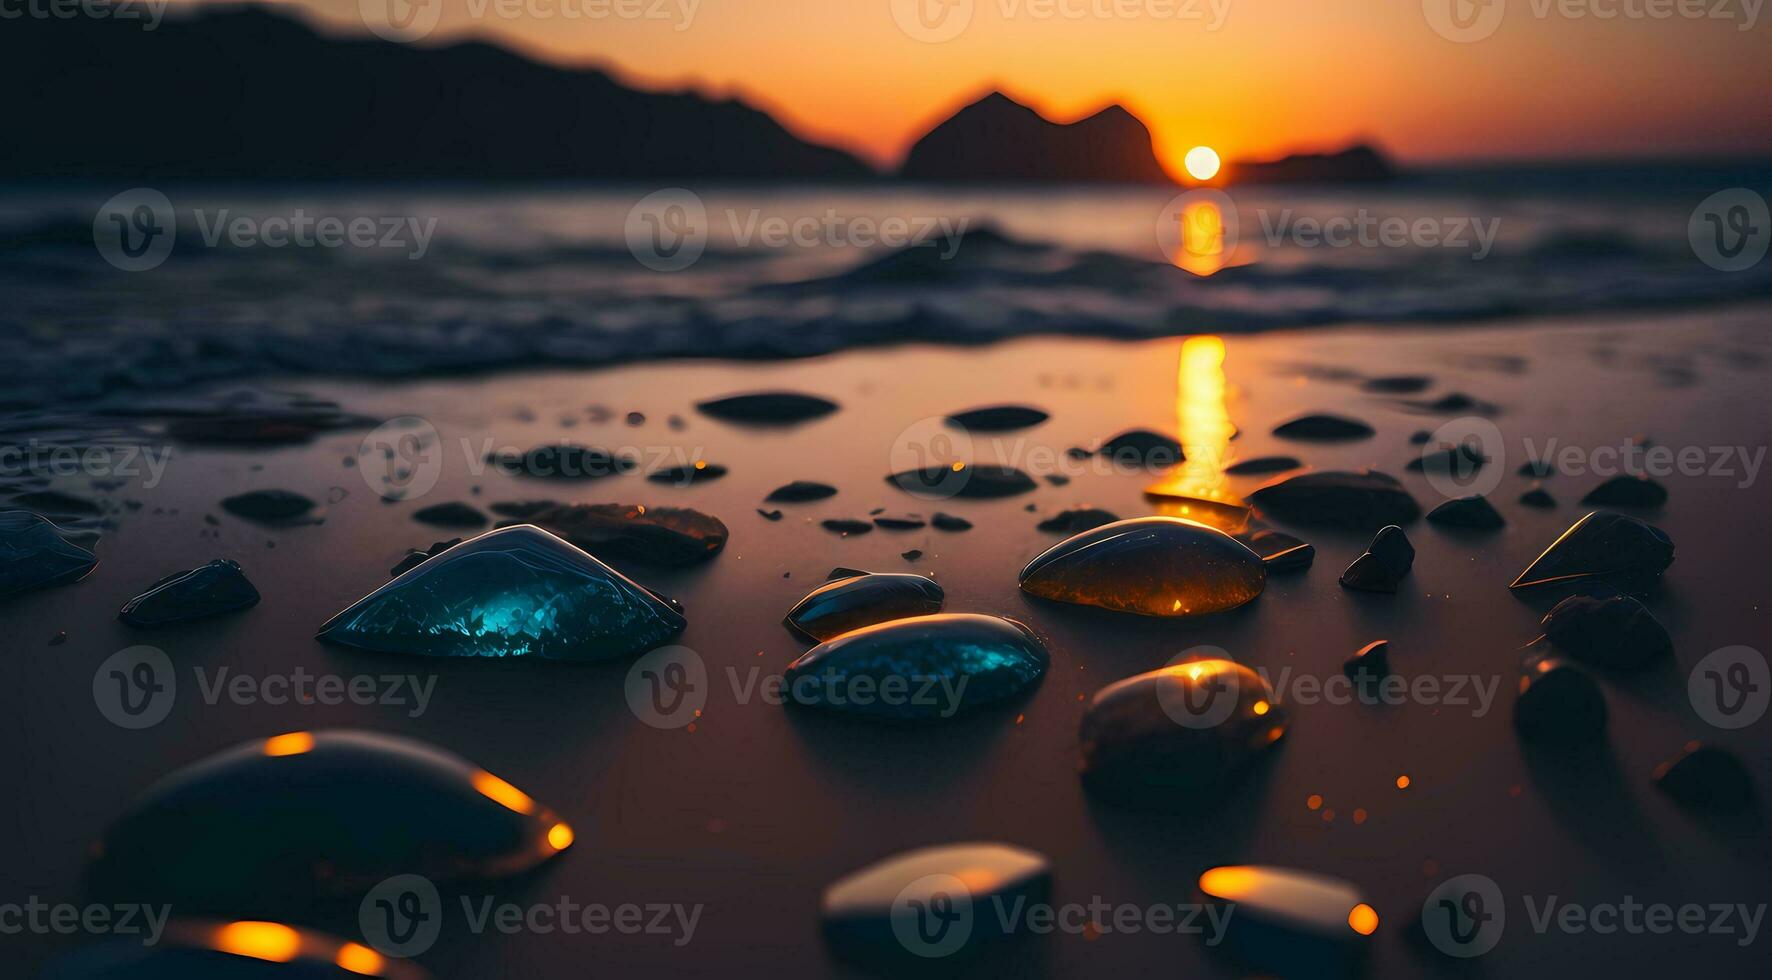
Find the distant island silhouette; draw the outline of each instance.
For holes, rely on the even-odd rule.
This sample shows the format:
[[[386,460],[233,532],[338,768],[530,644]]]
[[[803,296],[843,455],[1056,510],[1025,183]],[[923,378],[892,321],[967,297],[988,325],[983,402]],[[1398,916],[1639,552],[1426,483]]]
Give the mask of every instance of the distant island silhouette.
[[[122,19],[32,18],[10,20],[0,32],[0,81],[8,95],[5,139],[0,141],[0,178],[389,179],[496,179],[873,181],[888,178],[849,152],[800,139],[765,112],[737,100],[629,88],[600,70],[548,66],[484,41],[425,48],[372,38],[327,36],[285,12],[254,4],[171,13],[154,32]],[[897,177],[928,182],[1175,183],[1157,159],[1147,125],[1117,103],[1070,124],[1055,123],[997,91],[954,112],[913,144]],[[1229,182],[1371,180],[1391,176],[1391,167],[1373,148],[1359,145],[1343,152],[1227,166]]]

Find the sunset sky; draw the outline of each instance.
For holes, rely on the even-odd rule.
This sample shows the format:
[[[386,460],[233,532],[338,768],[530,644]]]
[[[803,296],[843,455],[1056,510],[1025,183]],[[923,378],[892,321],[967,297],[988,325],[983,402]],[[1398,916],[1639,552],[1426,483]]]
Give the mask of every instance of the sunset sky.
[[[899,28],[891,0],[504,0],[536,11],[607,9],[614,1],[657,10],[664,19],[499,16],[495,0],[428,0],[443,3],[442,21],[425,45],[480,33],[549,61],[606,67],[631,83],[739,96],[770,111],[801,135],[849,148],[882,165],[894,164],[918,135],[959,105],[996,86],[1063,122],[1118,100],[1151,125],[1159,152],[1172,171],[1194,144],[1213,145],[1227,158],[1249,158],[1370,139],[1407,162],[1507,158],[1772,154],[1772,10],[1758,10],[1759,0],[1721,0],[1733,19],[1566,18],[1552,0],[1506,0],[1499,26],[1487,40],[1457,44],[1434,32],[1420,0],[974,0],[966,30],[944,43],[924,43]],[[289,0],[337,25],[362,30],[358,6],[385,0]],[[1593,0],[1596,10],[1634,10],[1671,0]],[[1153,16],[1170,4],[1200,12],[1197,21]],[[1093,16],[1096,10],[1127,10],[1135,16]],[[1213,31],[1214,3],[1224,12],[1223,25]],[[1054,5],[1084,16],[1051,15]]]

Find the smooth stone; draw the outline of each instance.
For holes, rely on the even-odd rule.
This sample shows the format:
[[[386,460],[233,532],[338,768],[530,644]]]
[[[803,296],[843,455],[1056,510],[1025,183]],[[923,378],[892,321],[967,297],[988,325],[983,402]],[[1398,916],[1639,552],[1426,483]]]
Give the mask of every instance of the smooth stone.
[[[1653,777],[1657,787],[1682,804],[1703,809],[1726,810],[1744,809],[1752,803],[1755,795],[1752,777],[1746,766],[1736,754],[1721,747],[1694,742],[1687,745],[1679,756],[1656,767]]]
[[[520,525],[483,534],[417,566],[350,606],[320,627],[319,640],[379,652],[472,657],[531,657],[553,660],[594,661],[628,656],[658,647],[683,630],[686,620],[671,603],[566,541],[536,526]]]
[[[1431,510],[1425,518],[1429,522],[1445,526],[1481,530],[1495,530],[1505,526],[1505,520],[1483,495],[1470,495],[1448,500]]]
[[[913,562],[922,558],[924,553],[919,549],[912,549],[905,552],[901,553],[901,558],[907,561]]]
[[[407,554],[390,570],[390,575],[396,577],[416,567],[425,561],[460,543],[463,539],[458,537],[444,541],[435,542],[426,550],[409,549]]]
[[[619,504],[557,504],[547,500],[513,504],[494,504],[493,509],[496,513],[538,526],[603,559],[626,560],[665,566],[684,566],[707,561],[722,551],[729,538],[729,530],[721,520],[693,509]]]
[[[1413,445],[1423,445],[1430,441],[1433,434],[1426,430],[1417,430],[1410,435],[1409,442]]]
[[[37,980],[353,980],[364,975],[389,980],[425,980],[432,975],[409,961],[385,957],[362,943],[275,922],[227,922],[173,917],[164,922],[157,940],[150,945],[136,937],[111,938],[58,956],[48,964]]]
[[[1357,886],[1342,879],[1284,867],[1243,865],[1212,867],[1198,877],[1198,891],[1207,906],[1227,906],[1223,931],[1218,938],[1225,950],[1258,973],[1285,976],[1343,976],[1355,974],[1354,963],[1367,950],[1380,919]]]
[[[1072,481],[1069,476],[1062,474],[1048,474],[1043,478],[1051,485],[1057,487],[1067,486]]]
[[[1513,589],[1606,583],[1627,591],[1644,590],[1659,580],[1674,558],[1674,545],[1664,531],[1638,519],[1607,511],[1589,512],[1566,531],[1521,573],[1509,587]]]
[[[1361,529],[1409,523],[1420,516],[1419,505],[1395,478],[1376,471],[1323,471],[1300,474],[1259,488],[1249,494],[1250,501],[1265,514],[1280,520],[1309,525],[1337,525]]]
[[[1425,390],[1433,384],[1432,377],[1404,375],[1367,378],[1361,385],[1362,390],[1373,393],[1392,394],[1415,394]]]
[[[1292,419],[1274,428],[1273,433],[1276,437],[1301,441],[1317,441],[1322,442],[1365,440],[1375,434],[1375,430],[1363,421],[1329,414],[1311,414]]]
[[[1668,493],[1664,486],[1650,478],[1619,475],[1606,481],[1582,498],[1581,504],[1592,506],[1659,507],[1666,503]]]
[[[717,479],[727,474],[727,468],[721,465],[698,461],[694,464],[671,467],[657,470],[647,475],[646,479],[652,482],[682,485],[688,485]]]
[[[839,407],[836,403],[820,397],[785,391],[771,391],[735,395],[699,402],[694,406],[704,414],[724,421],[755,424],[793,424],[821,417],[836,411]]]
[[[871,522],[849,519],[828,519],[821,522],[821,526],[826,530],[844,536],[866,534],[875,528]]]
[[[1603,695],[1595,680],[1570,661],[1557,656],[1539,656],[1529,659],[1519,685],[1519,694],[1514,707],[1514,726],[1521,736],[1533,741],[1556,742],[1574,742],[1590,740],[1604,735],[1608,712]]]
[[[285,910],[308,911],[317,900],[355,896],[394,874],[418,874],[439,882],[498,879],[538,866],[570,844],[571,831],[557,815],[510,784],[447,751],[413,739],[364,731],[292,732],[239,745],[185,767],[155,782],[105,831],[90,873],[95,893],[112,900],[170,903],[183,914],[273,918]]]
[[[1184,618],[1231,610],[1256,598],[1265,588],[1266,572],[1261,558],[1240,542],[1215,528],[1180,518],[1148,517],[1114,522],[1070,537],[1035,557],[1019,574],[1022,591],[1042,598],[1149,616]]]
[[[66,540],[57,526],[39,515],[23,510],[0,511],[0,597],[30,590],[68,584],[79,580],[96,567],[98,560],[93,553]]]
[[[1136,429],[1123,432],[1104,442],[1096,454],[1123,465],[1154,469],[1160,469],[1175,465],[1185,460],[1185,453],[1180,443],[1172,437],[1146,429]]]
[[[251,607],[260,601],[260,594],[247,578],[238,562],[218,558],[199,567],[162,578],[146,591],[125,603],[118,618],[130,626],[149,627],[180,623]]]
[[[1086,507],[1073,507],[1039,523],[1038,530],[1066,534],[1075,534],[1121,520],[1118,516],[1102,509]]]
[[[1037,426],[1050,418],[1049,414],[1037,408],[1018,405],[1001,405],[981,408],[960,412],[948,417],[947,422],[951,425],[968,430],[985,432],[1010,431]]]
[[[780,521],[783,516],[783,512],[779,509],[774,509],[768,510],[759,508],[756,513],[770,521]]]
[[[837,492],[836,488],[825,484],[808,481],[793,481],[774,490],[765,498],[765,502],[776,503],[797,503],[814,501],[834,496]]]
[[[1238,536],[1238,540],[1257,554],[1271,573],[1281,571],[1297,571],[1309,568],[1313,564],[1315,551],[1314,546],[1295,537],[1269,529],[1263,529]]]
[[[898,517],[887,517],[881,516],[873,518],[873,523],[878,527],[884,530],[899,531],[917,530],[927,526],[927,522],[918,518]]]
[[[1618,595],[1606,597],[1574,595],[1561,600],[1540,622],[1545,636],[1560,649],[1582,661],[1620,670],[1638,669],[1673,654],[1672,641],[1666,630],[1643,603],[1634,597]]]
[[[785,672],[786,691],[793,702],[881,720],[902,721],[939,721],[1017,695],[1036,683],[1045,672],[1050,658],[1044,646],[1027,627],[1013,620],[976,614],[940,614],[895,620],[854,630],[818,645],[793,661]],[[864,682],[870,697],[859,697]]]
[[[1401,528],[1394,525],[1381,529],[1363,554],[1345,570],[1339,582],[1342,586],[1356,590],[1392,593],[1396,592],[1403,578],[1411,572],[1415,552]]]
[[[1534,487],[1522,493],[1519,502],[1523,505],[1541,509],[1553,509],[1556,505],[1555,498],[1542,487]]]
[[[300,520],[316,507],[315,501],[296,493],[284,490],[272,489],[255,491],[229,497],[221,501],[222,508],[235,516],[265,524],[281,524]]]
[[[1425,450],[1406,464],[1406,470],[1410,472],[1468,478],[1481,469],[1489,460],[1481,451],[1468,445],[1460,445],[1430,450]]]
[[[801,599],[782,620],[790,630],[812,642],[822,642],[859,628],[893,620],[940,613],[945,594],[940,585],[923,576],[903,573],[882,573],[862,575],[830,581]]]
[[[490,522],[488,517],[476,508],[461,502],[448,502],[424,508],[413,513],[413,518],[424,523],[446,527],[476,528],[483,527]]]
[[[931,525],[938,530],[946,532],[962,532],[972,528],[972,523],[966,519],[942,512],[936,512],[931,519]]]
[[[928,964],[942,957],[968,952],[1016,931],[1013,919],[1006,929],[997,910],[1045,904],[1051,889],[1051,867],[1046,857],[1035,852],[993,841],[932,846],[899,853],[840,878],[824,891],[821,904],[822,933],[838,953],[877,965],[881,960]]]
[[[1388,640],[1379,640],[1371,643],[1360,649],[1351,658],[1344,662],[1343,669],[1346,676],[1358,682],[1369,682],[1381,679],[1390,673],[1388,657]]]
[[[1518,475],[1542,478],[1551,476],[1555,471],[1553,464],[1547,460],[1528,460],[1520,465],[1516,471]]]
[[[1118,681],[1098,691],[1089,702],[1080,729],[1081,776],[1087,789],[1132,802],[1173,800],[1208,805],[1222,798],[1223,792],[1260,760],[1288,729],[1288,716],[1263,678],[1247,667],[1220,658],[1179,663]]]
[[[1420,400],[1405,402],[1407,406],[1419,412],[1434,414],[1456,414],[1487,415],[1494,414],[1498,407],[1463,393],[1455,392],[1434,400]]]
[[[1359,591],[1383,593],[1394,593],[1398,591],[1400,580],[1389,572],[1380,561],[1369,553],[1363,554],[1346,568],[1338,581],[1343,587]]]
[[[1298,458],[1287,456],[1269,456],[1240,461],[1225,468],[1224,473],[1231,475],[1268,475],[1300,468],[1304,465]]]
[[[638,463],[629,455],[612,453],[604,449],[573,444],[551,444],[535,447],[522,454],[502,453],[489,457],[488,461],[507,475],[544,479],[581,480],[599,479],[630,472]]]
[[[991,464],[965,467],[959,470],[943,467],[906,471],[887,476],[887,481],[910,493],[983,499],[1007,497],[1036,489],[1036,483],[1025,473],[1012,467]]]

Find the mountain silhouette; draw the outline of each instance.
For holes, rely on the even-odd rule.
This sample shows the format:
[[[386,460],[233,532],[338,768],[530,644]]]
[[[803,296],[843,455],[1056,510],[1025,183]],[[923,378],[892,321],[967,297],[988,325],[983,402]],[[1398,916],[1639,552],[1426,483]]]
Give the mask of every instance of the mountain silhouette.
[[[0,177],[441,178],[463,177],[657,179],[686,177],[860,179],[877,175],[849,153],[800,140],[763,112],[737,101],[630,89],[600,71],[546,66],[485,42],[423,48],[375,39],[324,37],[302,22],[257,6],[206,9],[187,17],[169,16],[154,32],[120,19],[13,18],[0,31],[0,83],[8,101],[0,141]]]
[[[1270,161],[1236,161],[1226,168],[1228,179],[1234,183],[1347,182],[1387,180],[1396,175],[1389,161],[1376,149],[1366,144],[1357,144],[1333,153],[1294,154]]]
[[[1173,182],[1156,159],[1149,129],[1120,105],[1111,105],[1082,120],[1067,124],[1054,123],[998,91],[961,109],[915,142],[899,174],[905,179],[924,181],[1027,181],[1165,183]]]

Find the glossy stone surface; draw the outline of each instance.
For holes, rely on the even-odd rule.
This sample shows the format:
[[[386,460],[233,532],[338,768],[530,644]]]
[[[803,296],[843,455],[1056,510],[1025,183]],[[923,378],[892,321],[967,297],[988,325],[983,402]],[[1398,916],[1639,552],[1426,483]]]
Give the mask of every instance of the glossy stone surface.
[[[1228,952],[1260,971],[1286,976],[1341,976],[1364,950],[1379,925],[1379,916],[1357,887],[1346,880],[1285,867],[1244,865],[1214,867],[1201,874],[1197,885],[1203,901],[1212,905],[1228,905],[1230,913],[1223,940]]]
[[[820,906],[825,937],[841,955],[928,962],[972,950],[1014,931],[1015,920],[1006,931],[996,910],[1046,901],[1051,885],[1051,866],[1043,854],[993,841],[932,846],[899,853],[844,876],[826,888]]]
[[[1118,516],[1101,508],[1083,507],[1074,507],[1060,512],[1052,517],[1042,521],[1038,525],[1039,530],[1053,533],[1074,534],[1090,530],[1120,520]]]
[[[1025,473],[1012,467],[987,464],[964,466],[957,470],[941,467],[905,471],[888,476],[886,481],[914,494],[929,496],[987,499],[1016,495],[1036,489],[1036,483]]]
[[[1620,475],[1607,480],[1583,497],[1581,504],[1592,506],[1660,507],[1667,501],[1668,493],[1664,486],[1650,478]]]
[[[719,554],[729,539],[729,528],[717,518],[692,509],[622,504],[559,504],[544,501],[519,504],[494,504],[494,512],[535,525],[561,537],[577,547],[606,560],[625,560],[664,566],[681,566],[701,563]]]
[[[1291,440],[1328,442],[1361,440],[1371,437],[1375,431],[1371,426],[1359,420],[1327,414],[1312,414],[1293,419],[1279,425],[1272,431],[1275,436]]]
[[[998,405],[957,412],[946,420],[951,424],[968,430],[983,432],[1010,431],[1036,426],[1050,418],[1047,412],[1030,406],[1014,405]]]
[[[795,503],[815,501],[833,496],[838,492],[836,488],[826,484],[809,481],[794,481],[775,489],[766,497],[766,502],[781,503]]]
[[[1635,518],[1603,510],[1585,515],[1553,542],[1509,587],[1515,589],[1602,583],[1631,591],[1646,589],[1656,583],[1674,558],[1674,545],[1664,531]]]
[[[892,620],[940,613],[945,596],[941,586],[924,576],[900,573],[863,574],[828,582],[805,597],[790,610],[783,622],[791,631],[813,642],[821,642],[858,628]]]
[[[931,519],[931,525],[938,530],[953,533],[961,532],[971,529],[973,523],[963,518],[942,512],[936,512]]]
[[[254,491],[229,497],[221,501],[222,508],[235,516],[261,523],[275,525],[301,521],[317,506],[314,501],[300,494],[285,490],[271,489]]]
[[[1315,550],[1314,546],[1295,537],[1269,529],[1262,529],[1236,536],[1243,543],[1259,556],[1270,573],[1301,571],[1310,567],[1314,561]]]
[[[1505,526],[1505,519],[1484,496],[1472,495],[1448,500],[1429,512],[1426,517],[1426,521],[1444,526],[1464,528],[1474,530],[1494,530]]]
[[[1667,631],[1640,600],[1627,596],[1593,597],[1576,595],[1563,599],[1542,619],[1541,626],[1547,638],[1560,649],[1582,661],[1616,669],[1639,669],[1673,654],[1672,641]]]
[[[410,961],[383,956],[365,944],[277,922],[174,919],[167,922],[157,943],[146,945],[138,938],[116,938],[63,955],[47,965],[39,980],[358,980],[366,975],[391,980],[423,980],[430,975]]]
[[[1733,810],[1745,808],[1753,802],[1755,795],[1751,774],[1740,758],[1728,749],[1695,742],[1688,744],[1675,759],[1659,764],[1652,775],[1658,788],[1682,804],[1700,809]]]
[[[84,577],[97,565],[97,559],[92,552],[64,540],[55,524],[29,511],[10,510],[0,512],[0,597],[30,590],[72,583]]]
[[[920,721],[942,719],[1019,694],[1042,677],[1050,659],[1043,645],[1026,626],[1012,620],[975,614],[943,614],[896,620],[851,631],[811,649],[791,663],[785,673],[788,695],[794,702],[884,720]]]
[[[1250,549],[1216,528],[1179,518],[1147,517],[1107,524],[1064,540],[1033,559],[1020,573],[1021,588],[1029,594],[1056,601],[1087,605],[1147,616],[1180,617],[1204,615],[1236,608],[1256,598],[1265,588],[1266,570],[1262,560]]]
[[[1349,678],[1359,682],[1368,682],[1381,679],[1390,673],[1387,640],[1379,640],[1371,643],[1362,648],[1343,664],[1344,672]]]
[[[683,616],[663,599],[581,550],[538,527],[523,525],[490,532],[446,551],[379,588],[326,623],[317,636],[327,642],[381,652],[474,657],[534,657],[556,660],[601,660],[633,655],[662,645],[686,626]]]
[[[797,423],[821,417],[837,410],[838,404],[823,398],[794,392],[778,391],[739,394],[698,402],[695,407],[704,414],[729,422],[764,425]]]
[[[160,580],[145,592],[128,601],[120,610],[119,619],[132,626],[149,627],[175,624],[251,607],[260,601],[260,594],[246,577],[241,566],[232,560],[217,559],[191,570],[173,574]]]
[[[1412,568],[1415,552],[1401,528],[1393,525],[1380,530],[1366,551],[1346,569],[1339,580],[1344,587],[1361,591],[1395,593]]]
[[[1390,524],[1406,524],[1420,516],[1419,505],[1395,478],[1376,471],[1323,471],[1300,474],[1257,489],[1249,495],[1250,502],[1270,518],[1305,525],[1335,525],[1363,529],[1371,529]]]
[[[1180,442],[1167,435],[1143,429],[1135,429],[1123,432],[1105,441],[1097,451],[1098,455],[1119,465],[1149,469],[1161,469],[1178,464],[1186,458]]]
[[[1267,754],[1268,749],[1283,738],[1288,726],[1288,715],[1260,674],[1230,660],[1204,659],[1176,664],[1121,680],[1098,691],[1090,701],[1080,728],[1081,773],[1087,788],[1134,803],[1147,797],[1208,805]]]
[[[1547,742],[1581,742],[1601,737],[1605,730],[1608,714],[1603,694],[1590,676],[1566,659],[1551,656],[1529,658],[1519,684],[1519,692],[1514,711],[1514,725],[1521,736],[1530,740]]]
[[[169,902],[183,914],[222,914],[231,917],[272,917],[289,908],[306,909],[319,897],[357,895],[393,874],[421,874],[437,882],[510,876],[540,864],[571,843],[571,832],[554,813],[507,782],[453,754],[413,739],[362,731],[292,732],[245,743],[182,768],[149,787],[105,832],[89,875],[96,893],[110,900]]]

